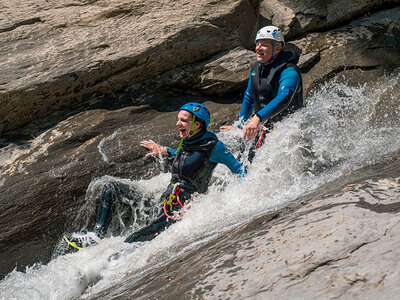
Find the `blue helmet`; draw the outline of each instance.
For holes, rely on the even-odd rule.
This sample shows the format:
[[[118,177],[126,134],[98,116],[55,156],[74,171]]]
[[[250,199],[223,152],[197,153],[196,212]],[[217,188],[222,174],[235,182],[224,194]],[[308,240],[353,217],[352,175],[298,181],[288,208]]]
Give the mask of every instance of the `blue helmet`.
[[[180,108],[179,111],[184,110],[188,111],[194,114],[197,118],[202,120],[205,122],[206,128],[207,129],[210,122],[210,114],[208,109],[203,105],[199,103],[193,102],[189,102],[191,103],[187,103]]]

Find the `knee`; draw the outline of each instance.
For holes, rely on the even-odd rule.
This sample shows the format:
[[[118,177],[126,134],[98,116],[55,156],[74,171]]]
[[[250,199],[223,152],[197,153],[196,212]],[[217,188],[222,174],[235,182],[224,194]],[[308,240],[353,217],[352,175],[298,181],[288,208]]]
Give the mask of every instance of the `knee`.
[[[117,191],[117,187],[118,187],[116,183],[112,182],[109,182],[105,184],[103,188],[103,195],[106,192],[110,192],[115,193]]]
[[[104,185],[102,194],[101,198],[101,202],[103,206],[113,205],[118,195],[118,191],[116,183],[110,182]]]

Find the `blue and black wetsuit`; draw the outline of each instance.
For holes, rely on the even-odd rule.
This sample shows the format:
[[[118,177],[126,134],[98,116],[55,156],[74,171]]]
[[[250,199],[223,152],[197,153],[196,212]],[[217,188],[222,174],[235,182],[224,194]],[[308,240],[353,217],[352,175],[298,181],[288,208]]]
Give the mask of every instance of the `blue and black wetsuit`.
[[[204,130],[187,140],[184,140],[181,148],[178,153],[176,149],[168,148],[168,154],[172,161],[172,177],[169,185],[167,189],[160,198],[161,203],[168,199],[173,192],[174,187],[178,184],[180,189],[179,197],[182,205],[189,200],[194,192],[202,193],[206,193],[213,171],[219,162],[224,164],[234,173],[242,176],[246,173],[242,164],[237,161],[225,146],[213,133]],[[129,236],[125,241],[131,243],[135,241],[148,240],[154,237],[155,235],[176,221],[167,217],[175,211],[181,210],[181,206],[175,205],[168,207],[166,212],[160,205],[154,208],[153,219],[151,224]],[[115,182],[110,185],[105,187],[97,219],[95,230],[101,234],[105,233],[112,217],[115,201],[119,196],[115,194],[119,192],[127,193],[129,191],[119,188]]]
[[[253,110],[259,117],[266,128],[272,130],[274,122],[278,121],[288,114],[293,112],[303,106],[303,91],[301,75],[297,65],[299,58],[299,54],[293,51],[280,51],[271,64],[260,63],[256,61],[251,70],[250,77],[243,101],[239,117],[240,123],[243,124],[251,117]],[[251,149],[249,158],[250,162],[254,155]],[[260,139],[258,135],[255,140],[255,144]],[[261,145],[264,141],[265,140],[261,140]]]
[[[234,174],[242,174],[243,170],[243,165],[237,161],[221,141],[219,141],[215,134],[208,131],[199,134],[190,139],[183,142],[182,149],[178,152],[174,149],[168,148],[168,154],[174,158],[172,165],[172,176],[171,183],[178,183],[186,190],[190,191],[190,193],[196,192],[203,193],[207,191],[208,185],[213,171],[217,164],[221,163],[227,166]]]

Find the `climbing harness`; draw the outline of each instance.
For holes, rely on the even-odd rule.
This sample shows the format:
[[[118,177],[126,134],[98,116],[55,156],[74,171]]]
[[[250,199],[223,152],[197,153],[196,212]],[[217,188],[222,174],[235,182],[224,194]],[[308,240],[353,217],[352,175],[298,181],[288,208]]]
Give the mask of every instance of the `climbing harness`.
[[[260,133],[260,136],[254,148],[253,153],[256,154],[256,150],[264,144],[265,142],[266,137],[267,133],[270,133],[273,129],[274,128],[270,129],[268,128],[264,126],[263,125],[262,130]]]
[[[181,191],[181,190],[178,184],[174,184],[173,190],[168,199],[169,200],[165,199],[160,205],[163,206],[164,213],[167,217],[168,218],[175,221],[180,219],[183,213],[182,209],[179,213],[179,216],[175,217],[168,214],[168,210],[170,211],[172,211],[174,206],[180,205],[181,208],[183,208],[183,204],[181,203],[179,195]],[[169,206],[169,207],[167,210],[167,206]]]

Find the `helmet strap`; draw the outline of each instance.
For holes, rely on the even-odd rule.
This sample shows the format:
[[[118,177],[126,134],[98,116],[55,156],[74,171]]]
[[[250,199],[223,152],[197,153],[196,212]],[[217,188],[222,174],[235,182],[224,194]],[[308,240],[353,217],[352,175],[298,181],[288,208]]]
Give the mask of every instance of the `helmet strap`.
[[[193,130],[194,128],[195,119],[195,115],[193,112],[193,117],[191,127],[189,134],[185,139],[183,137],[181,140],[177,149],[176,153],[178,154],[182,146],[183,141],[190,138],[197,133],[201,131],[201,128],[197,129],[198,130]]]
[[[275,52],[275,40],[272,40],[272,53],[271,57],[268,61],[264,63],[266,65],[270,64],[274,61],[276,57],[279,53],[279,51],[276,55]]]
[[[275,40],[272,40],[272,52],[271,61],[274,57],[275,45]]]
[[[201,128],[200,128],[196,130],[192,130],[194,129],[195,119],[195,115],[193,112],[193,118],[192,120],[191,129],[188,136],[185,138],[188,139],[190,138],[201,130]]]

